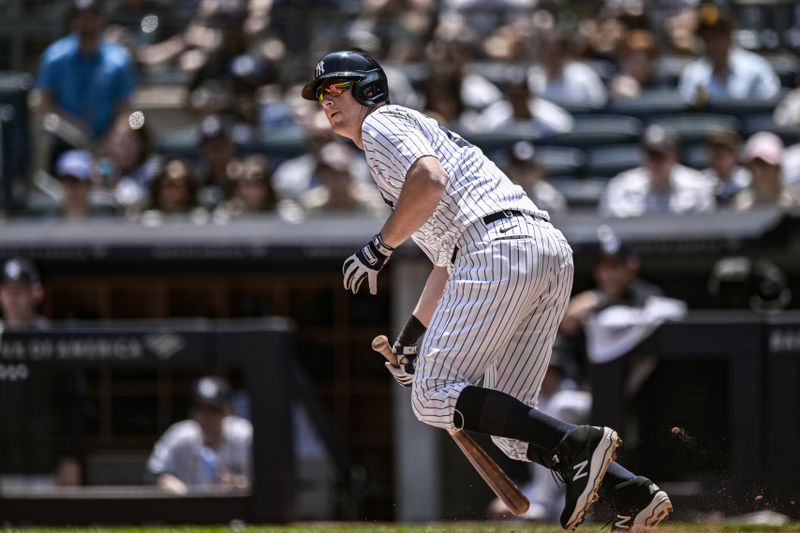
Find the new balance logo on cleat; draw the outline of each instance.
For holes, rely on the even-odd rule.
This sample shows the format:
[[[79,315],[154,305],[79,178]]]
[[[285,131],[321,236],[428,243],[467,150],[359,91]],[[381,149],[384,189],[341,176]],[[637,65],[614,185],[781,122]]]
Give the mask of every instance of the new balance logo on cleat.
[[[613,526],[617,529],[623,529],[623,530],[631,528],[631,524],[632,516],[617,515],[617,519]]]
[[[588,464],[589,460],[585,460],[573,466],[573,469],[578,471],[573,478],[573,481],[577,481],[579,479],[588,475],[586,471]]]
[[[635,478],[619,484],[608,494],[609,501],[616,511],[616,516],[613,522],[613,531],[628,531],[655,527],[668,517],[673,508],[668,495],[654,483],[645,477],[637,476]]]
[[[565,503],[560,522],[564,529],[573,530],[583,521],[592,504],[598,500],[598,491],[614,453],[621,441],[615,431],[609,428],[583,425],[571,430],[561,441],[555,451],[558,458],[557,468],[566,483]]]

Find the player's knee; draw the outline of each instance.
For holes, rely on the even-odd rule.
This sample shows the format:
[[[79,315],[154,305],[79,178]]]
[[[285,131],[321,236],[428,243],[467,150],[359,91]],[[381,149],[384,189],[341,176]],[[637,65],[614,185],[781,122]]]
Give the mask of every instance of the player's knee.
[[[432,426],[441,428],[450,429],[453,427],[452,420],[452,409],[449,410],[443,407],[441,401],[436,401],[425,395],[416,393],[412,395],[412,410],[415,416],[419,421]]]
[[[421,422],[428,423],[428,417],[427,415],[430,411],[430,402],[426,400],[425,396],[417,394],[415,389],[411,402],[412,406],[412,410],[416,418]]]

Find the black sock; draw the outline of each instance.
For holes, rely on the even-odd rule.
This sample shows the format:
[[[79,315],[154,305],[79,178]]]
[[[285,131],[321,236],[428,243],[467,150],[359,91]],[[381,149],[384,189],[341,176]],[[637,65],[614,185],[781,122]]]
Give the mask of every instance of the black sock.
[[[468,430],[496,436],[511,438],[530,443],[544,450],[554,450],[566,433],[576,426],[559,420],[530,407],[513,397],[500,391],[472,386],[468,386],[461,393],[457,401],[454,418],[456,426]]]
[[[607,472],[601,484],[601,493],[605,498],[619,484],[635,478],[635,475],[613,460],[609,465]]]
[[[553,450],[546,450],[532,443],[529,443],[526,455],[529,460],[544,466],[549,469],[553,469],[555,466],[553,459]]]

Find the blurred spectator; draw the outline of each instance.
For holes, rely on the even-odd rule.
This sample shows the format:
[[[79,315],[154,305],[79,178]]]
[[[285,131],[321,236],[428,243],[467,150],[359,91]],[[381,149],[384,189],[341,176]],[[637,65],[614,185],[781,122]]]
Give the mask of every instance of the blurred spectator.
[[[185,160],[178,158],[167,160],[162,169],[151,181],[150,192],[150,207],[164,215],[189,214],[197,205],[197,184],[195,176],[189,163]]]
[[[173,3],[165,0],[117,0],[109,4],[108,32],[118,33],[117,42],[130,43],[134,49],[134,57],[138,56],[136,49],[143,45],[151,45],[165,40],[177,34],[180,30],[178,17],[174,10]]]
[[[734,21],[730,14],[724,9],[713,4],[704,4],[699,7],[696,34],[702,39],[705,56],[698,59],[687,65],[681,73],[678,89],[682,97],[688,102],[697,106],[702,106],[711,101],[752,98],[769,100],[777,96],[780,89],[780,80],[771,66],[763,57],[733,45],[733,37]]]
[[[351,172],[349,161],[352,158],[348,148],[339,143],[330,142],[321,149],[316,174],[320,180],[320,184],[302,194],[299,198],[299,202],[307,214],[351,214],[362,213],[377,216],[385,216],[387,208],[376,189],[365,182],[356,180]]]
[[[744,157],[752,176],[751,186],[740,192],[733,200],[734,209],[742,210],[760,207],[787,207],[800,205],[800,195],[797,190],[785,185],[783,181],[781,169],[784,146],[780,138],[772,132],[763,131],[754,134],[747,141],[744,151]]]
[[[59,158],[56,165],[56,176],[62,186],[63,195],[62,206],[62,216],[67,219],[82,219],[87,218],[89,211],[89,196],[92,186],[92,179],[93,159],[90,153],[84,150],[70,150],[63,153]]]
[[[234,489],[244,489],[250,486],[252,474],[252,425],[248,420],[231,414],[231,395],[228,383],[217,377],[202,377],[194,386],[191,419],[178,422],[169,427],[155,444],[147,464],[148,471],[157,478],[157,485],[166,491],[177,494],[186,494],[194,490],[215,487]]]
[[[196,72],[189,85],[189,91],[195,88],[205,79],[225,79],[232,73],[232,61],[238,56],[247,52],[249,43],[244,28],[247,13],[243,0],[229,0],[222,2],[218,2],[214,10],[206,19],[209,26],[219,31],[219,39],[216,44],[205,57],[204,61]]]
[[[212,207],[218,204],[230,192],[232,184],[231,165],[238,155],[239,145],[234,136],[234,132],[229,120],[225,117],[220,115],[210,115],[203,118],[200,124],[199,154],[200,158],[197,171],[199,182],[202,188],[203,204],[208,207]]]
[[[235,169],[232,174],[234,179],[232,197],[223,205],[226,215],[235,216],[246,214],[255,214],[274,211],[277,203],[277,199],[271,183],[273,169],[268,160],[263,155],[252,155],[247,157],[243,161],[234,163]]]
[[[56,177],[61,186],[61,200],[56,210],[58,217],[69,220],[81,220],[93,217],[112,216],[118,213],[112,199],[95,188],[94,177],[95,162],[90,152],[83,150],[69,150],[61,154],[56,164]]]
[[[539,208],[554,214],[562,214],[568,211],[567,200],[562,193],[547,181],[545,172],[537,160],[534,145],[528,141],[516,141],[509,151],[510,164],[508,170],[508,176],[516,183],[520,185]]]
[[[776,107],[773,114],[773,119],[778,126],[790,126],[795,128],[798,137],[800,137],[800,88],[795,88],[786,95],[786,96]],[[784,179],[787,185],[791,187],[800,187],[800,142],[785,149],[783,159]]]
[[[80,485],[82,476],[80,436],[83,430],[84,413],[82,409],[83,382],[80,373],[73,369],[44,365],[31,366],[21,363],[7,365],[8,369],[15,366],[16,374],[5,372],[0,377],[0,442],[0,491],[6,488],[30,490],[47,487]],[[0,323],[0,333],[30,330],[46,330],[49,324],[38,310],[45,293],[37,267],[26,258],[16,257],[4,261],[0,275],[0,307],[3,319]]]
[[[190,101],[194,108],[202,113],[227,113],[249,124],[256,124],[258,117],[254,98],[259,86],[280,81],[280,66],[285,55],[285,47],[281,41],[274,37],[259,39],[248,30],[248,23],[253,21],[249,14],[245,0],[228,0],[216,3],[215,10],[207,18],[207,25],[218,33],[218,40],[202,53],[197,53],[197,64],[192,65],[188,88],[191,94]],[[263,25],[263,20],[255,26]]]
[[[110,128],[115,117],[126,109],[134,87],[134,72],[131,59],[124,47],[105,41],[102,35],[106,20],[102,0],[73,0],[72,21],[74,32],[50,45],[42,55],[37,85],[41,92],[41,111],[46,114],[55,114],[56,118],[45,118],[45,128],[53,130],[55,125],[66,125],[53,132],[62,137],[56,139],[51,149],[51,161],[55,161],[60,152],[70,146],[87,147],[102,137]],[[63,130],[76,132],[71,135],[64,134]]]
[[[523,71],[514,70],[510,75],[504,91],[504,98],[490,105],[482,112],[473,116],[468,113],[463,118],[464,128],[476,131],[496,131],[514,124],[530,126],[536,135],[545,136],[572,131],[574,123],[572,116],[567,111],[555,104],[539,97],[529,89],[528,81]]]
[[[438,113],[449,120],[466,110],[481,111],[491,104],[502,98],[502,92],[498,87],[475,69],[472,63],[475,45],[468,28],[458,26],[452,29],[460,32],[452,35],[439,36],[427,47],[426,62],[429,76],[435,76],[437,80],[427,82],[424,92],[425,100],[424,107]],[[456,112],[444,114],[440,109],[447,109],[447,98],[457,100]]]
[[[583,390],[578,390],[575,382],[568,377],[568,365],[560,351],[554,349],[538,395],[536,407],[542,412],[569,423],[578,425],[588,423],[592,404],[591,394]],[[553,477],[549,469],[533,461],[529,465],[532,478],[530,482],[519,487],[531,503],[527,512],[519,518],[550,523],[558,523],[564,500],[566,488]],[[511,513],[499,499],[495,498],[489,505],[488,518],[493,519],[510,517]]]
[[[200,67],[208,53],[217,46],[221,40],[221,35],[219,30],[213,27],[211,17],[218,11],[220,2],[216,0],[191,0],[195,11],[186,28],[180,33],[162,41],[148,45],[141,45],[137,50],[137,60],[149,68],[163,68],[177,60],[178,66],[182,71],[194,71]]]
[[[419,109],[421,105],[421,98],[415,90],[408,76],[403,69],[395,66],[390,62],[383,62],[384,57],[382,51],[384,47],[380,38],[375,34],[367,30],[356,27],[350,30],[347,36],[347,49],[361,51],[380,62],[387,78],[392,103],[410,107],[414,109]]]
[[[648,11],[653,24],[653,29],[659,41],[666,44],[664,49],[681,56],[690,56],[695,55],[696,44],[695,31],[697,27],[698,10],[696,6],[698,0],[655,0],[648,3]]]
[[[153,150],[150,129],[146,122],[143,114],[137,112],[129,116],[119,116],[106,136],[100,150],[99,171],[102,186],[113,191],[117,204],[127,207],[140,207],[147,200],[147,189],[154,176],[159,171],[160,157]],[[137,116],[142,116],[141,124],[133,118]]]
[[[258,88],[254,96],[254,102],[257,107],[257,111],[258,117],[256,121],[256,126],[263,132],[284,131],[288,128],[293,128],[297,127],[297,120],[293,111],[291,103],[288,100],[289,93],[280,83],[264,84]]]
[[[699,172],[678,163],[679,159],[679,140],[677,134],[670,128],[656,124],[646,127],[641,138],[641,145],[644,155],[644,165],[639,167],[623,172],[610,180],[599,201],[599,212],[602,216],[623,217],[631,217],[654,213],[668,213],[679,214],[693,212],[708,212],[713,210],[715,206],[713,184]]]
[[[298,157],[286,160],[276,167],[273,177],[273,185],[279,198],[291,200],[297,200],[301,194],[322,183],[318,174],[318,167],[322,148],[331,142],[342,142],[333,133],[329,123],[323,112],[318,109],[305,122],[306,136],[306,153]],[[369,170],[363,157],[348,157],[348,164],[351,173],[359,183],[365,183],[369,178]]]
[[[386,40],[381,43],[381,51],[378,55],[389,61],[403,62],[405,63],[423,61],[425,45],[430,41],[439,10],[438,3],[431,0],[396,0],[388,2],[384,0],[366,0],[361,3],[357,18],[352,23],[352,31],[366,31],[374,35],[384,36]],[[390,77],[390,89],[392,90]]]
[[[725,128],[711,133],[706,140],[706,145],[708,153],[709,167],[702,172],[714,185],[714,190],[716,202],[718,208],[730,207],[733,199],[736,195],[750,185],[751,177],[749,170],[739,165],[741,145],[741,141],[737,132],[729,128]]]
[[[538,2],[534,0],[441,0],[441,18],[455,19],[460,23],[477,33],[478,38],[482,39],[489,35],[491,31],[503,24],[528,15]]]
[[[603,107],[607,100],[607,93],[603,81],[592,67],[574,58],[573,44],[566,30],[554,29],[544,34],[540,56],[541,65],[532,66],[529,72],[530,87],[539,96],[560,105],[599,108]]]
[[[617,100],[635,98],[641,95],[642,90],[651,88],[657,84],[654,78],[656,63],[658,59],[658,50],[656,42],[653,36],[648,30],[636,29],[627,33],[620,53],[619,62],[620,72],[609,81],[609,89],[610,97]]]
[[[461,74],[452,67],[441,65],[432,68],[426,77],[423,88],[424,104],[424,112],[434,118],[443,125],[455,129],[459,129],[463,126],[462,122],[467,108],[462,96],[462,83]],[[472,121],[472,129],[481,130],[480,122]]]

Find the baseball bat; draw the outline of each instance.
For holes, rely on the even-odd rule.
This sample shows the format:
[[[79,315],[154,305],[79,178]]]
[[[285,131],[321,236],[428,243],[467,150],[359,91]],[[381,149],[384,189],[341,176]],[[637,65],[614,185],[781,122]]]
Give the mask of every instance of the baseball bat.
[[[516,485],[497,464],[465,431],[453,430],[446,430],[470,463],[480,475],[486,483],[513,514],[519,516],[527,512],[529,505],[529,501]],[[385,335],[379,335],[372,340],[372,349],[379,353],[394,367],[400,367],[396,354],[391,349],[388,339]]]

